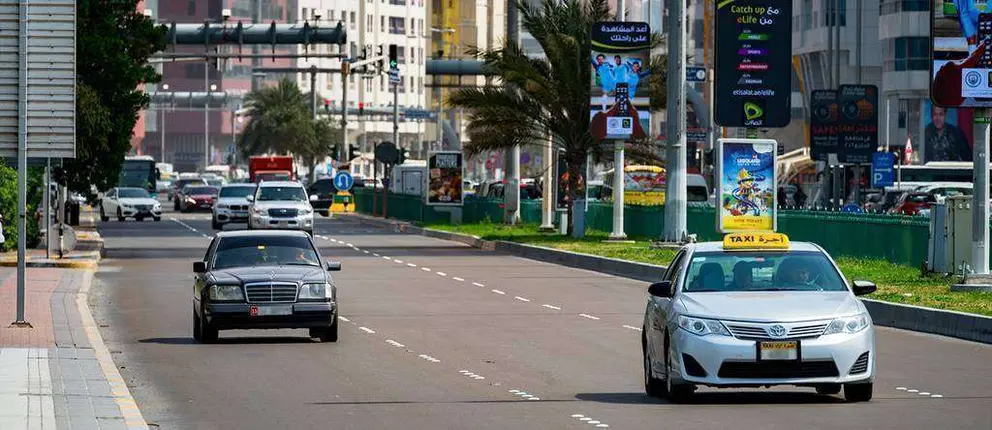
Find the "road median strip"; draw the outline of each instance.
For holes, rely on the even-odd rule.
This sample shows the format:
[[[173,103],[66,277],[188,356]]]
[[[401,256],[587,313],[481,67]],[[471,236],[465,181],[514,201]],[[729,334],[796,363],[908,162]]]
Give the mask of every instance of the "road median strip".
[[[919,276],[917,269],[884,261],[841,257],[836,260],[848,279],[863,279],[877,282],[879,289],[871,298],[862,299],[877,325],[947,336],[973,341],[992,344],[992,293],[972,292],[951,292],[949,287],[953,280],[945,277]],[[535,226],[506,226],[494,224],[482,224],[455,226],[443,225],[426,228],[395,220],[385,220],[360,214],[349,215],[371,224],[391,227],[394,231],[458,242],[486,251],[494,251],[534,260],[650,282],[662,278],[666,266],[645,261],[667,264],[674,255],[675,250],[651,248],[646,240],[624,245],[603,243],[598,236],[606,234],[592,233],[584,240],[538,233]]]

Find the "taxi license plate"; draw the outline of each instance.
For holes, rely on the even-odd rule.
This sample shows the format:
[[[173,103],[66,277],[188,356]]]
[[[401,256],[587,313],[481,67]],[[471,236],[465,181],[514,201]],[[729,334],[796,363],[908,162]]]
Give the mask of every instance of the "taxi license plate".
[[[798,341],[771,341],[769,342],[760,342],[759,346],[760,360],[798,360],[799,356],[798,345]]]
[[[250,316],[273,316],[292,315],[292,305],[282,305],[260,306],[253,306],[250,307]]]

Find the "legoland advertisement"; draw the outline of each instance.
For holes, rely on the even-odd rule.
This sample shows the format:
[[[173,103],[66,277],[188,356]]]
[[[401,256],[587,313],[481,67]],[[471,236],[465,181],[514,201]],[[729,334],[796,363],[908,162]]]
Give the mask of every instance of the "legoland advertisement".
[[[777,143],[773,140],[765,139],[718,139],[717,195],[720,199],[720,206],[717,213],[717,230],[725,233],[745,231],[774,231],[776,227],[776,192],[775,163]]]

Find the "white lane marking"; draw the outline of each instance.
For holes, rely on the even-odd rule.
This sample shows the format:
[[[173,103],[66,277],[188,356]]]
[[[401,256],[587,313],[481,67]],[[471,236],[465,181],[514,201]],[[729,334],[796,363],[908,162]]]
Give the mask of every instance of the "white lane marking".
[[[362,251],[366,254],[370,254],[370,251],[366,250]]]
[[[476,375],[472,377],[477,380],[482,380],[486,379],[486,378],[480,375]]]
[[[387,260],[391,260],[391,258],[387,256],[382,256],[383,259]]]
[[[530,398],[534,397],[533,395],[529,394],[524,394],[526,395],[521,395],[522,398]]]
[[[919,392],[918,395],[923,396],[929,396],[932,394],[928,392]]]
[[[462,282],[465,280],[463,278],[457,277],[453,277],[451,278],[457,281]]]
[[[930,398],[941,398],[944,396],[939,394],[934,394],[930,396],[932,397]]]
[[[598,428],[608,428],[609,426],[610,425],[603,423],[605,424],[599,424],[595,426]]]
[[[480,287],[484,287],[486,286],[482,284],[477,282],[473,282],[473,285]]]
[[[203,235],[203,233],[202,233],[188,224],[178,219],[171,217],[169,219],[179,224],[189,230],[195,233]]]
[[[629,329],[637,331],[642,331],[642,328],[637,327],[628,325],[623,325],[623,327]]]
[[[441,361],[441,360],[438,359],[425,354],[420,354],[419,357],[425,360],[433,363],[437,363]]]
[[[356,246],[351,243],[345,243],[345,245],[351,247],[353,247]]]
[[[906,390],[910,393],[917,393],[920,391],[916,389],[909,389],[911,390]]]
[[[588,417],[583,417],[578,420],[583,421],[589,421],[593,419],[589,417]]]
[[[380,254],[376,253],[374,253],[372,254],[376,257],[380,257]]]
[[[580,313],[579,316],[582,317],[594,320],[598,320],[601,318],[590,315],[582,313]]]
[[[600,424],[602,422],[595,420],[590,420],[592,421],[588,421],[587,423],[592,425],[596,424]]]
[[[905,387],[896,387],[896,390],[899,390],[904,391],[908,389]]]
[[[391,339],[387,339],[386,342],[391,345],[397,347],[404,347],[406,346],[402,344]]]
[[[374,334],[375,332],[375,331],[369,328],[362,326],[358,328],[365,332],[370,334]]]
[[[561,308],[560,307],[548,304],[542,304],[543,307],[555,310],[561,310]]]
[[[431,269],[426,267],[422,267],[421,269],[428,272],[431,272]]]
[[[500,290],[494,289],[490,290],[494,293],[502,295],[505,295],[506,293]]]
[[[418,267],[416,264],[411,263],[407,263],[407,266],[415,268]]]
[[[581,414],[574,414],[570,416],[573,418],[581,418],[584,416]]]
[[[350,320],[345,317],[341,316],[338,317],[338,318],[343,321],[348,322],[350,322]]]
[[[394,259],[393,261],[399,264],[402,264],[403,262],[403,261],[398,259]]]
[[[436,272],[437,275],[442,276],[447,276],[447,274],[443,272]]]
[[[514,296],[514,299],[524,302],[530,302],[530,299],[525,298],[520,296]]]
[[[530,397],[532,398],[528,398],[528,400],[533,401],[537,401],[542,400],[538,397]]]
[[[508,392],[514,394],[519,393],[519,390],[513,389],[509,390],[508,391]]]

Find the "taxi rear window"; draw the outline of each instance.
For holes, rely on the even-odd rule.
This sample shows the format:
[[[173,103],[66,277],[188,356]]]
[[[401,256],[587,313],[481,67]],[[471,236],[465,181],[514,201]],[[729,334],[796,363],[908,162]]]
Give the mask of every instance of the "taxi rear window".
[[[823,253],[815,251],[792,251],[787,253],[779,252],[703,252],[694,254],[689,265],[683,292],[735,292],[758,291],[846,291],[847,287],[840,275]]]

